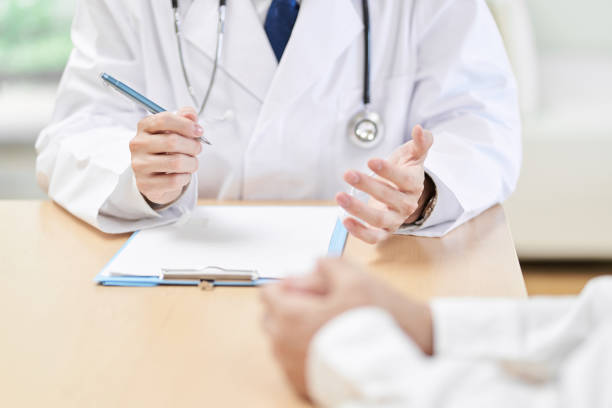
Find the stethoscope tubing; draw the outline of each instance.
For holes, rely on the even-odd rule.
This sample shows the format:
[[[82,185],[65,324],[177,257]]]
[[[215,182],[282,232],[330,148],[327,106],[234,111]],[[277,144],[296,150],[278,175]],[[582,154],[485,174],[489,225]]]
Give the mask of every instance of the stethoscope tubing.
[[[207,105],[211,95],[223,50],[223,43],[224,37],[227,0],[219,0],[218,13],[218,23],[215,55],[211,75],[206,92],[201,104],[198,104],[196,94],[188,75],[184,58],[182,43],[182,35],[180,14],[178,8],[178,0],[171,0],[171,4],[173,11],[173,15],[174,25],[181,68],[185,83],[195,106],[201,105],[197,115],[202,115]],[[369,4],[369,0],[362,0],[362,14],[364,29],[363,94],[362,97],[363,107],[363,111],[356,116],[353,120],[358,127],[364,121],[371,123],[375,129],[382,129],[382,123],[378,115],[369,111],[369,106],[371,102],[371,28]],[[369,145],[373,146],[380,141],[379,131],[376,130],[371,140],[363,140],[360,136],[360,130],[356,126],[351,133],[351,139],[360,146],[365,147]]]
[[[198,116],[202,115],[207,105],[214,85],[219,63],[223,50],[223,43],[225,27],[226,9],[226,0],[220,0],[218,8],[218,20],[216,44],[215,54],[212,71],[206,93],[202,103],[198,103],[194,88],[189,78],[186,67],[182,45],[182,35],[180,14],[178,8],[178,0],[171,0],[171,6],[173,10],[174,27],[176,36],[180,63],[183,76],[190,95],[195,106],[200,106]]]
[[[369,5],[368,0],[362,0],[362,8],[364,28],[364,51],[365,55],[364,62],[364,67],[363,74],[364,72],[363,85],[363,103],[366,108],[369,106],[371,100],[370,89],[370,64],[371,60],[370,49],[370,22]]]

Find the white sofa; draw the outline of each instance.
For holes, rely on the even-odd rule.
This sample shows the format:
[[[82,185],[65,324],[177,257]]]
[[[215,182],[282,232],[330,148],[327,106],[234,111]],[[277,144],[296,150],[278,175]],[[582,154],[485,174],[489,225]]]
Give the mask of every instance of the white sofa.
[[[519,256],[524,260],[575,259],[612,259],[612,22],[612,0],[488,0],[489,4],[501,30],[518,80],[524,121],[524,160],[521,178],[516,192],[506,205]]]

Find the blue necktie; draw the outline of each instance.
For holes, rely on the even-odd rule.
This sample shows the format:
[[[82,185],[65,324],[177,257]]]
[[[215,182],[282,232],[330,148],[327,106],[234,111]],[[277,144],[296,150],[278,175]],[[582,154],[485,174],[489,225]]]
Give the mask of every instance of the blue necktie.
[[[291,36],[292,30],[297,19],[300,6],[296,0],[273,0],[268,11],[264,27],[269,40],[278,61],[280,61],[282,56]]]

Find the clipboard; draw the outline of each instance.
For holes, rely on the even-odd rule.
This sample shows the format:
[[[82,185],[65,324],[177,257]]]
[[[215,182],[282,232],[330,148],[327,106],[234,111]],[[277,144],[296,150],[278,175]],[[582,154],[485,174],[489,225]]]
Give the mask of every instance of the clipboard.
[[[307,232],[312,235],[316,234],[320,236],[314,240],[320,244],[321,240],[325,239],[327,243],[327,249],[320,256],[341,256],[345,247],[348,233],[337,214],[337,209],[333,207],[288,207],[272,206],[268,207],[256,206],[251,207],[245,206],[212,206],[210,207],[197,207],[195,214],[196,220],[191,223],[199,223],[197,217],[202,218],[205,213],[210,211],[212,217],[230,217],[235,218],[239,216],[245,217],[245,213],[253,213],[246,216],[247,219],[256,220],[258,215],[262,227],[265,227],[265,223],[270,221],[269,213],[280,215],[276,228],[280,229],[279,224],[285,224],[292,219],[298,219],[303,225],[320,223],[319,227]],[[162,273],[155,275],[120,276],[109,273],[110,268],[131,249],[135,241],[143,236],[139,234],[152,234],[146,231],[135,231],[119,250],[109,261],[93,280],[97,283],[104,286],[125,287],[151,287],[163,285],[180,286],[199,286],[204,281],[200,279],[164,279]],[[263,285],[279,280],[278,276],[268,276],[264,275],[251,280],[212,280],[208,281],[212,286],[227,287],[251,287]],[[163,234],[166,230],[174,233],[187,230],[192,227],[177,225],[179,226],[159,227],[157,234]],[[248,245],[247,241],[233,243],[230,238],[227,244],[235,246],[236,257],[241,251],[241,245]],[[329,236],[329,226],[334,225],[330,238]],[[299,217],[315,217],[318,219],[303,219]],[[273,257],[274,253],[270,253],[268,257]],[[248,227],[253,228],[250,222]],[[284,242],[283,237],[278,238]],[[224,235],[225,231],[219,234]]]

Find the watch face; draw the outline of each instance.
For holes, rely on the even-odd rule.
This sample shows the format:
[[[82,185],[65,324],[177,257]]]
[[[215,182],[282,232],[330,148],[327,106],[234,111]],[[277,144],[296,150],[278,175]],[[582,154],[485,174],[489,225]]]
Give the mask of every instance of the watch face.
[[[362,111],[353,118],[349,124],[348,131],[348,137],[354,144],[362,148],[371,149],[379,145],[383,138],[383,126],[382,121],[379,115],[373,112]]]

